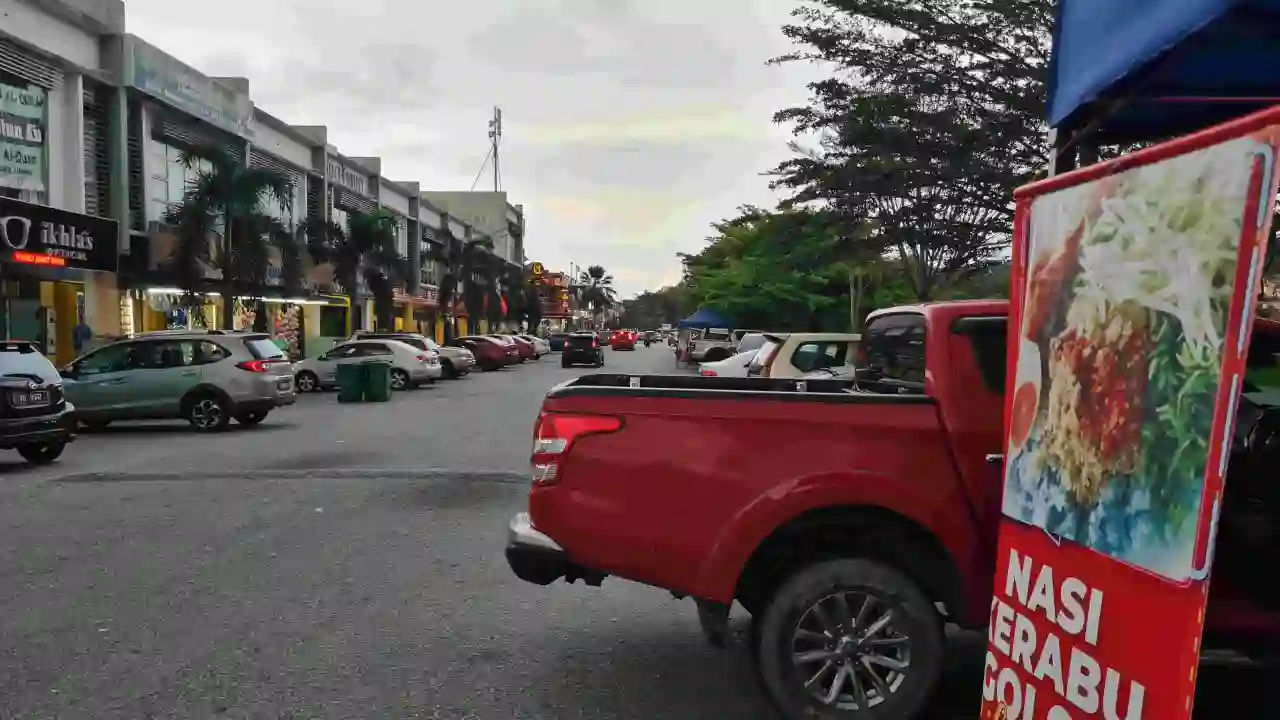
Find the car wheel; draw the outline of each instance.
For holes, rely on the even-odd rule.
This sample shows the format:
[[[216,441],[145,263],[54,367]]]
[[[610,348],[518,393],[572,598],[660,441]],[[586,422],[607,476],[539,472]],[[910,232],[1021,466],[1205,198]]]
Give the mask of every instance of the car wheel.
[[[260,424],[268,415],[268,411],[255,411],[253,412],[240,413],[235,416],[236,421],[241,424],[251,426]]]
[[[767,693],[786,718],[860,718],[915,717],[928,702],[940,674],[944,639],[940,617],[925,595],[910,579],[890,567],[859,558],[820,562],[796,573],[766,602],[757,639],[758,673]]]
[[[231,417],[227,404],[211,392],[193,396],[185,403],[184,416],[197,432],[215,432],[225,430],[231,421]]]
[[[54,462],[63,452],[66,446],[66,442],[54,442],[52,443],[37,443],[18,446],[17,450],[24,459],[35,465],[45,465]]]
[[[445,379],[455,379],[460,376],[450,360],[442,360],[441,362],[442,374]]]
[[[320,384],[316,374],[309,371],[302,371],[297,374],[295,378],[295,387],[298,392],[316,392],[320,390]]]
[[[563,358],[561,364],[562,368],[571,368],[572,364],[567,358]]]
[[[410,379],[408,373],[401,369],[397,368],[393,368],[390,372],[391,388],[395,391],[402,391],[408,389],[411,385]]]

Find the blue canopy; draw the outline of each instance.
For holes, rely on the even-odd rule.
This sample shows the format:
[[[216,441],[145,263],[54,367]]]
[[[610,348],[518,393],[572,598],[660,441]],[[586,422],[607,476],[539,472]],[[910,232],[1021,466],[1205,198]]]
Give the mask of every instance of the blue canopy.
[[[731,322],[715,311],[707,308],[702,308],[679,322],[679,327],[684,328],[706,329],[709,328],[732,328]]]
[[[1050,126],[1071,132],[1096,121],[1096,137],[1103,142],[1141,141],[1181,134],[1280,102],[1280,0],[1058,0],[1048,87],[1048,118]]]

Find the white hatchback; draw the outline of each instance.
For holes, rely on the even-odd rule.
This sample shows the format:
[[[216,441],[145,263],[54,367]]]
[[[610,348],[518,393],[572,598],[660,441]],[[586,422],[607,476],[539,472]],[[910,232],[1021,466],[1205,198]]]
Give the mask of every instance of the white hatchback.
[[[296,390],[304,392],[337,387],[337,368],[341,365],[381,359],[391,364],[391,381],[393,390],[405,390],[426,383],[432,383],[443,375],[437,352],[425,351],[396,340],[378,339],[374,340],[359,340],[338,345],[318,357],[306,359],[294,364]]]

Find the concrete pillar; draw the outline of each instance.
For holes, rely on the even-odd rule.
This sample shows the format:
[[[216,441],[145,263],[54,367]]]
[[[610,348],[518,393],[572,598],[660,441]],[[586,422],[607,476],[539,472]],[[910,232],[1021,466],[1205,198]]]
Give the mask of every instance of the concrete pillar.
[[[109,90],[109,117],[107,142],[109,157],[109,216],[118,221],[120,254],[128,255],[130,251],[130,225],[128,158],[128,102],[127,91],[120,86]]]
[[[66,73],[61,90],[57,112],[49,112],[50,122],[57,116],[59,128],[49,127],[52,142],[48,143],[50,167],[57,169],[61,187],[50,193],[50,205],[74,212],[83,213],[85,208],[84,120],[83,109],[83,76],[78,73]],[[53,201],[56,193],[57,200]]]

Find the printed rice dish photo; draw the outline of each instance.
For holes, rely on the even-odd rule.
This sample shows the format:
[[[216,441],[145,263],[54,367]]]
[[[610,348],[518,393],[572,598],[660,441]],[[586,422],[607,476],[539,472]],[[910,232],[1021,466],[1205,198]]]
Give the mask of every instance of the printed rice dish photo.
[[[1038,197],[1030,208],[1026,289],[1020,324],[1005,471],[1003,514],[1117,559],[1180,582],[1191,575],[1224,345],[1251,173],[1260,145],[1251,139],[1242,139]]]

